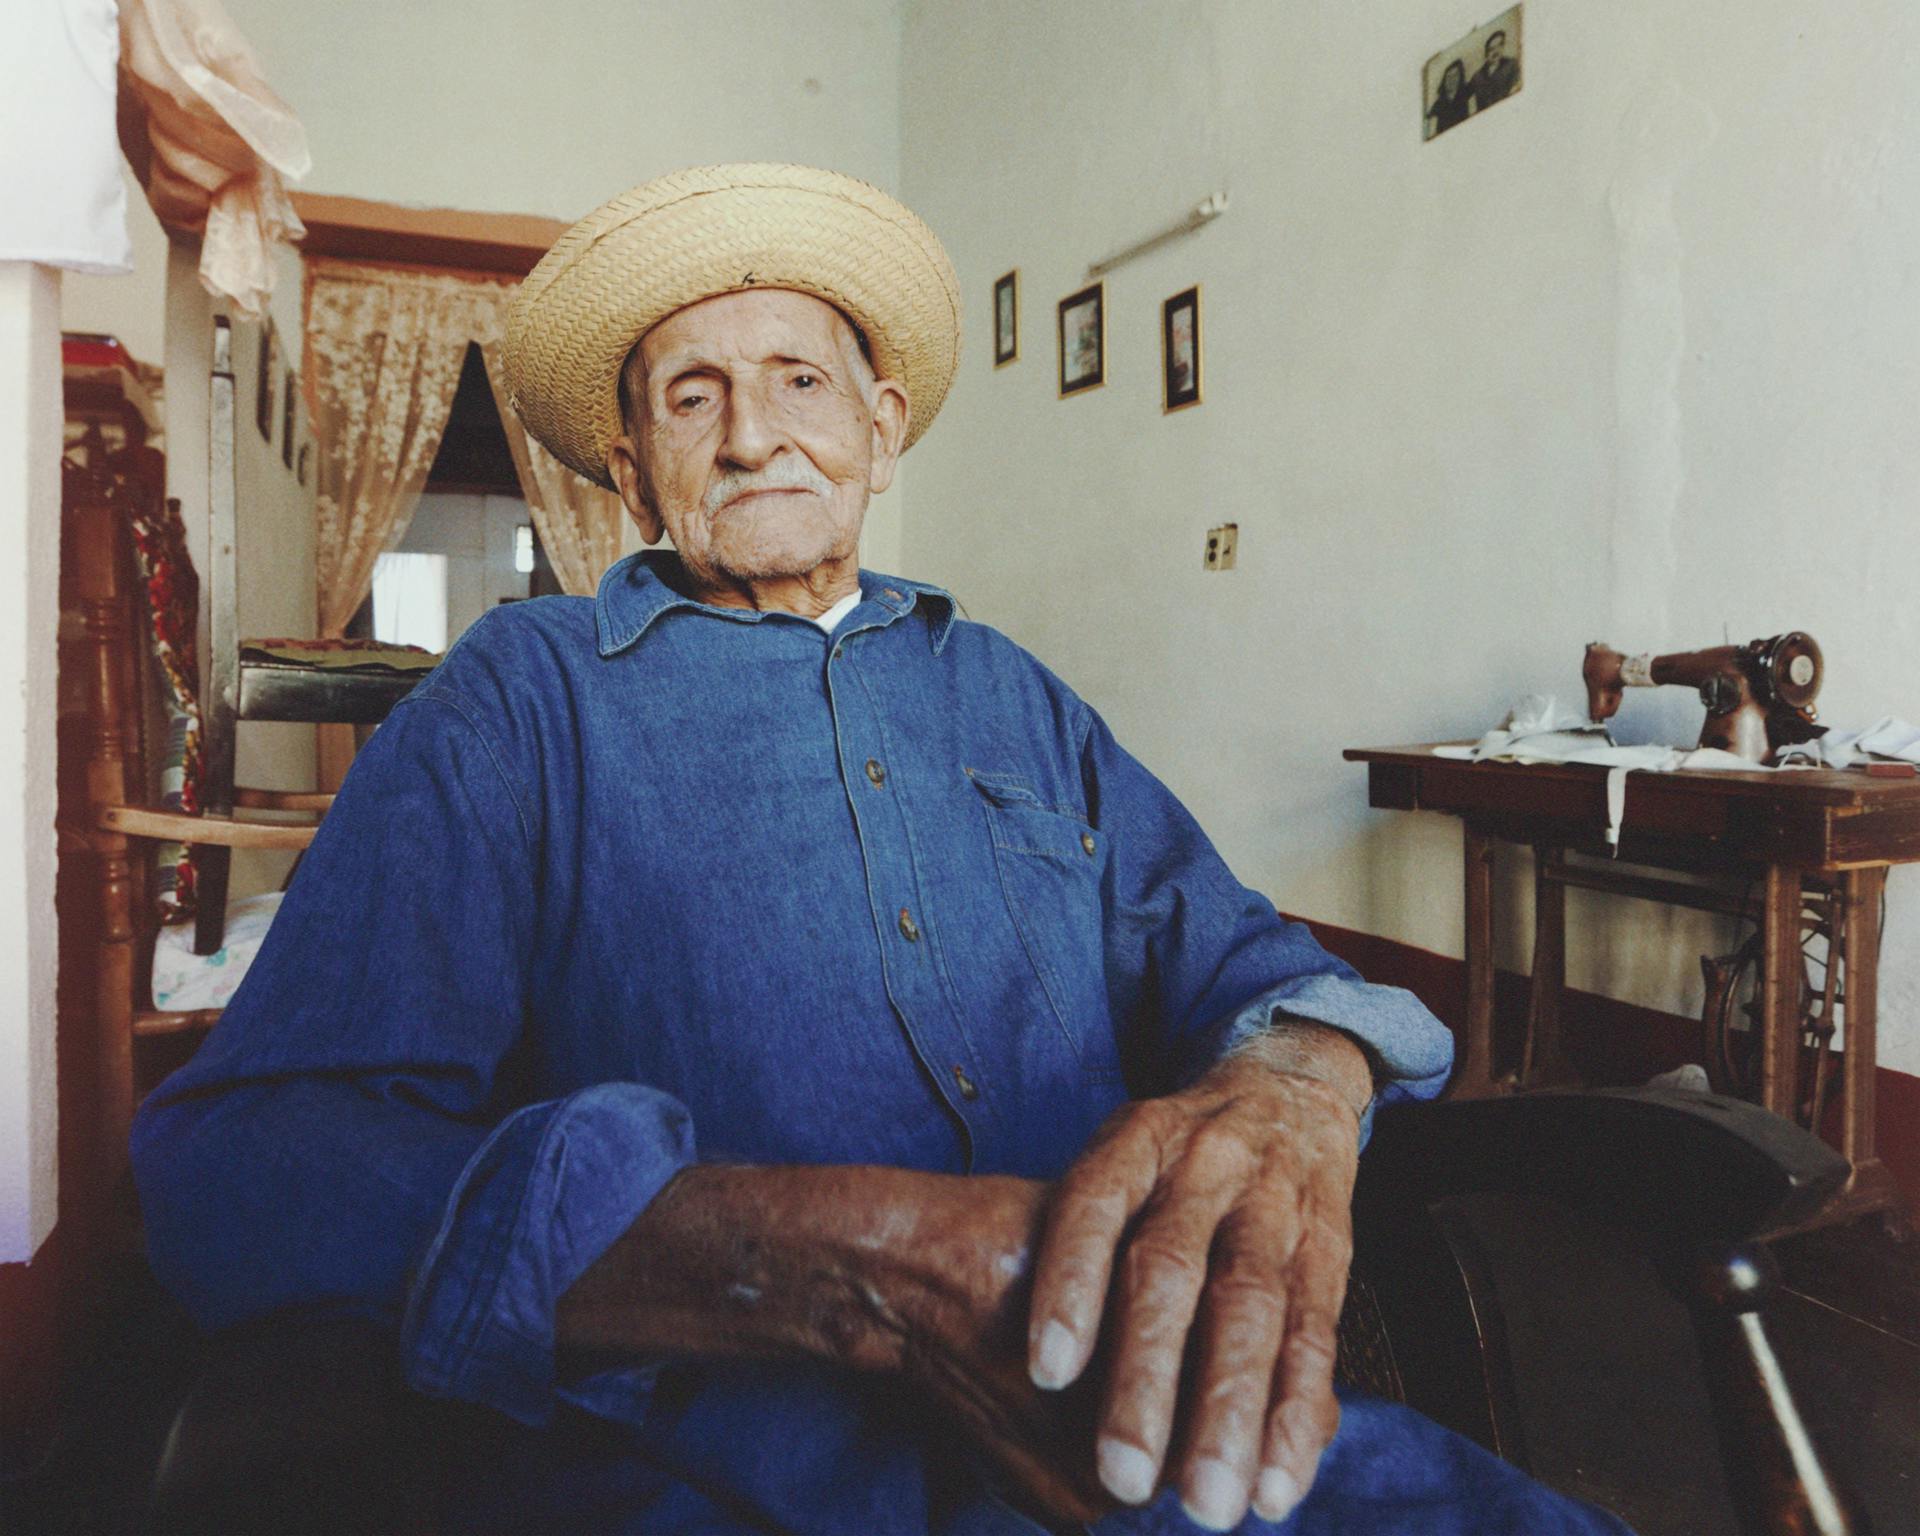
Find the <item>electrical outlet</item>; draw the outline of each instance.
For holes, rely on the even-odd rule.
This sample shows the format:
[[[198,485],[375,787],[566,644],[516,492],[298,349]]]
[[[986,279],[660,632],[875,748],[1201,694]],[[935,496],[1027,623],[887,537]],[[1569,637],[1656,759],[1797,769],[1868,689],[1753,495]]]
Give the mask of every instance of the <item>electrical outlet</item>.
[[[1235,568],[1237,549],[1237,524],[1229,523],[1208,530],[1203,559],[1203,569],[1210,571],[1230,570]]]

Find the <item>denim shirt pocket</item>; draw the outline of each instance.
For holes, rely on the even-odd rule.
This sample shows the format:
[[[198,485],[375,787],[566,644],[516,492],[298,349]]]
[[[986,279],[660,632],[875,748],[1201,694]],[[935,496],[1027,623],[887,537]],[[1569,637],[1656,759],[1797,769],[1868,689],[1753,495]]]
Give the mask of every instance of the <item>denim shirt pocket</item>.
[[[1106,836],[1071,811],[1046,805],[1029,785],[1015,777],[968,768],[967,775],[979,796],[989,827],[1001,887],[1011,920],[1061,1030],[1089,1079],[1119,1081],[1120,1073],[1111,1031],[1104,968],[1102,877],[1108,853]]]

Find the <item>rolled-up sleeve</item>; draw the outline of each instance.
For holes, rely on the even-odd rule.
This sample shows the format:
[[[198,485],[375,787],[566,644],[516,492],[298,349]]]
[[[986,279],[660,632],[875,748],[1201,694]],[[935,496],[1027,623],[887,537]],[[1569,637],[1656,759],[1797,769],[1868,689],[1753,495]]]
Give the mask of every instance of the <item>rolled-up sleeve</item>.
[[[490,1404],[529,1424],[546,1421],[559,1390],[553,1317],[559,1297],[637,1218],[694,1153],[691,1121],[678,1101],[643,1085],[613,1082],[516,1112],[489,1136],[462,1171],[412,1288],[402,1339],[408,1380],[428,1393]],[[652,1372],[630,1372],[626,1390],[648,1385]]]
[[[1304,925],[1283,920],[1269,900],[1237,881],[1197,823],[1169,790],[1119,745],[1098,715],[1089,709],[1080,766],[1090,819],[1108,833],[1112,852],[1107,871],[1107,971],[1116,1019],[1151,1036],[1145,1047],[1162,1063],[1167,1083],[1188,1082],[1281,1017],[1308,1020],[1340,1030],[1366,1050],[1375,1073],[1375,1104],[1438,1095],[1453,1063],[1453,1036],[1412,994],[1400,988],[1366,983],[1349,965],[1324,951]]]
[[[204,1327],[219,1329],[285,1307],[353,1312],[401,1332],[407,1375],[420,1389],[491,1405],[527,1422],[543,1420],[567,1388],[555,1378],[553,1304],[695,1153],[689,1114],[675,1098],[637,1083],[614,1083],[527,1105],[523,1035],[538,893],[532,849],[542,830],[512,772],[454,690],[432,682],[396,709],[364,749],[301,867],[244,982],[200,1052],[150,1096],[135,1121],[132,1150],[154,1270]]]

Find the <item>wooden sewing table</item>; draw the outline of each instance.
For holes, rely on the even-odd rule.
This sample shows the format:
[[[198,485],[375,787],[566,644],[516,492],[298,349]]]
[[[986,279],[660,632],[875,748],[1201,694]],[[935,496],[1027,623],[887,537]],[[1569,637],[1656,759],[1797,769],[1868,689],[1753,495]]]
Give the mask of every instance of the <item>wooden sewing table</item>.
[[[1562,1049],[1558,1007],[1565,982],[1565,888],[1577,886],[1746,917],[1758,924],[1758,1099],[1770,1111],[1806,1123],[1801,1047],[1811,1002],[1840,1007],[1845,1039],[1839,1083],[1841,1148],[1854,1173],[1822,1221],[1900,1207],[1899,1192],[1875,1151],[1874,1090],[1878,959],[1885,874],[1893,864],[1920,861],[1920,777],[1878,778],[1853,770],[1633,773],[1627,777],[1618,856],[1604,867],[1566,862],[1569,851],[1607,857],[1607,769],[1584,765],[1477,762],[1434,756],[1430,746],[1348,749],[1343,756],[1369,765],[1369,803],[1376,808],[1438,811],[1463,820],[1465,860],[1466,1039],[1448,1096],[1477,1096],[1577,1081]],[[1494,1068],[1493,845],[1500,840],[1534,848],[1536,930],[1526,1049],[1518,1072],[1496,1077]],[[1809,1000],[1802,948],[1808,902],[1815,926],[1830,937],[1845,986]],[[1719,886],[1696,885],[1619,867],[1627,864],[1724,878]]]

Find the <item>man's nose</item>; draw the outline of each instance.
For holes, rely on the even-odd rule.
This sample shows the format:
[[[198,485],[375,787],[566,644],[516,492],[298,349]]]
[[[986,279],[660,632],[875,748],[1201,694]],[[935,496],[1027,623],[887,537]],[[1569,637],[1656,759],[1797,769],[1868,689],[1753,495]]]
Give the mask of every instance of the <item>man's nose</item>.
[[[773,404],[759,387],[735,388],[729,395],[726,422],[726,435],[722,447],[723,457],[741,468],[752,470],[762,467],[785,442],[785,435],[779,424]]]

